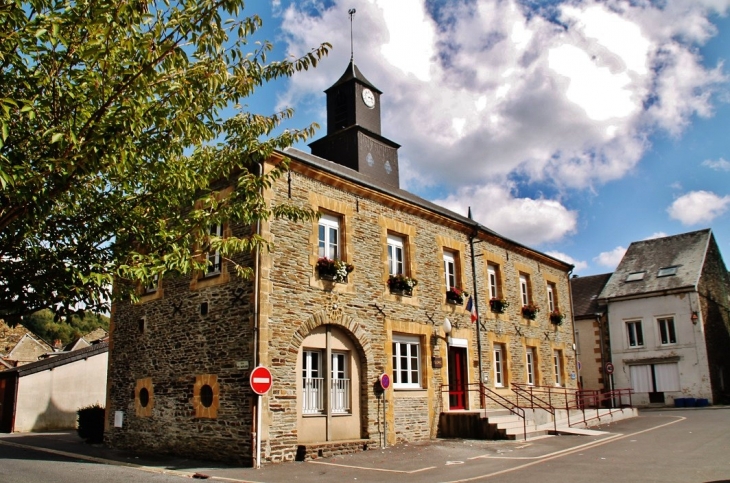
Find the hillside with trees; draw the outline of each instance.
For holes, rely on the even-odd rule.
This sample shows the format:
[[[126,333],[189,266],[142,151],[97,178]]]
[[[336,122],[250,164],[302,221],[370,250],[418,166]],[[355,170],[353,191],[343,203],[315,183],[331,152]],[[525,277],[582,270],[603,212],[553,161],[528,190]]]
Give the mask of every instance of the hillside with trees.
[[[86,334],[100,327],[107,331],[109,330],[109,317],[103,315],[91,313],[86,313],[83,318],[77,315],[70,317],[66,320],[62,320],[54,321],[54,315],[52,311],[48,309],[44,309],[23,318],[22,323],[26,328],[42,339],[51,344],[56,340],[60,340],[64,346],[77,338]]]

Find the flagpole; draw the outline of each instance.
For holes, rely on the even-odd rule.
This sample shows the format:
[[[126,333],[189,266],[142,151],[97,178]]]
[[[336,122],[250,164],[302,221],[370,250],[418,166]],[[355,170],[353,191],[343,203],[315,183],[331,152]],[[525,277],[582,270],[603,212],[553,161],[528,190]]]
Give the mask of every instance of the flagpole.
[[[473,290],[474,308],[476,316],[477,345],[478,351],[478,360],[479,372],[478,377],[480,385],[480,389],[483,382],[483,369],[482,354],[481,333],[479,312],[478,297],[477,283],[476,268],[474,248],[474,240],[475,234],[469,237],[470,242],[471,254],[472,272],[473,284],[472,288]],[[483,410],[484,406],[483,394],[481,390],[480,391],[480,404]],[[472,219],[471,207],[468,208],[468,218]]]

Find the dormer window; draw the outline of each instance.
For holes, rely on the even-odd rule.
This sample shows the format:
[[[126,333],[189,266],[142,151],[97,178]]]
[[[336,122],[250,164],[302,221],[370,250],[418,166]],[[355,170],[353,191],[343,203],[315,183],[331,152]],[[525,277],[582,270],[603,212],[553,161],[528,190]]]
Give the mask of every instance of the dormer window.
[[[657,277],[663,277],[667,276],[676,275],[678,267],[679,266],[672,266],[668,267],[660,268],[657,274]]]
[[[626,282],[638,281],[643,280],[646,272],[644,271],[640,271],[642,272],[634,272],[629,274],[626,278]]]

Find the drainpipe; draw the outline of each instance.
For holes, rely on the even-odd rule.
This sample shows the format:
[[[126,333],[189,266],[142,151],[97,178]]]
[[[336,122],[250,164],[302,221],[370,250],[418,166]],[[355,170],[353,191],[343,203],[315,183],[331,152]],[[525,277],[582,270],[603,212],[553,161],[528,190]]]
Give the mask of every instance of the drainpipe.
[[[255,249],[254,274],[254,301],[253,306],[254,310],[253,319],[254,325],[253,329],[254,333],[253,342],[253,366],[251,370],[258,366],[260,359],[258,351],[260,334],[259,327],[259,301],[260,253],[260,249]],[[261,432],[262,417],[261,413],[263,408],[261,395],[256,395],[257,403],[254,407],[256,408],[256,414],[255,439],[253,460],[256,468],[260,468],[261,450]],[[261,222],[259,217],[256,223],[256,228],[255,235],[260,236],[261,230]],[[259,169],[258,175],[262,177],[264,170],[263,161],[258,165]],[[260,195],[263,196],[263,188],[260,188]]]
[[[485,405],[483,394],[481,389],[483,373],[482,351],[481,336],[478,298],[476,267],[474,248],[474,239],[476,235],[476,229],[475,234],[469,237],[470,244],[473,285],[473,300],[476,317],[477,349],[478,347],[478,366],[479,370],[478,379],[480,386],[480,403],[481,409],[484,409]],[[471,209],[469,206],[468,213],[468,217],[471,221],[472,217]]]
[[[254,271],[254,328],[253,367],[255,368],[259,362],[258,345],[259,347],[259,297],[260,257],[260,249],[257,248],[255,252]],[[261,230],[261,221],[259,217],[256,223],[256,228],[255,235],[260,236]],[[264,169],[262,160],[261,164],[258,164],[259,170],[258,175],[262,177]],[[263,196],[263,187],[260,190],[260,195]]]

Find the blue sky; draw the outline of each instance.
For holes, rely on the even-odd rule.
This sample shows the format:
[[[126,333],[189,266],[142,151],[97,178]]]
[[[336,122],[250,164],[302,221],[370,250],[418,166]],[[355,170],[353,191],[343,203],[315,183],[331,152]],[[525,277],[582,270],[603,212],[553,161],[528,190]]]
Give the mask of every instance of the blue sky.
[[[357,8],[354,21],[355,62],[366,77],[382,91],[383,135],[400,144],[401,187],[465,215],[470,205],[476,220],[505,236],[574,264],[579,276],[612,271],[630,242],[711,227],[725,257],[730,256],[730,21],[730,0],[607,1],[463,0],[372,0],[288,1],[249,3],[246,14],[258,13],[265,20],[261,37],[276,43],[272,58],[300,54],[324,41],[334,44],[330,55],[317,68],[257,91],[248,106],[261,113],[284,107],[295,107],[295,118],[284,127],[294,128],[317,122],[322,136],[326,130],[325,90],[343,73],[350,56],[349,8]]]

